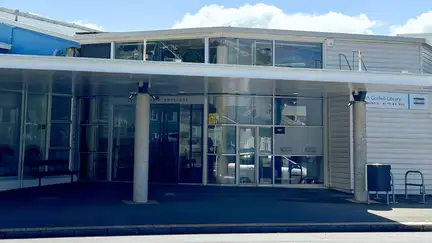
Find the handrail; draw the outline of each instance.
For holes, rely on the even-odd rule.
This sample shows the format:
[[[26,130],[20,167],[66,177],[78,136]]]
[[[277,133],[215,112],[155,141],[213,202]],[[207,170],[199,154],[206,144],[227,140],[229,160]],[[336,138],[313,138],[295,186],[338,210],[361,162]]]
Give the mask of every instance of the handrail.
[[[419,186],[420,188],[420,193],[422,196],[422,203],[424,203],[426,202],[426,198],[425,197],[426,193],[424,181],[424,177],[422,173],[419,171],[410,170],[405,173],[405,198],[408,199],[408,195],[407,190],[408,185],[411,186]],[[419,174],[421,178],[421,184],[407,183],[408,176],[410,173],[413,174]]]
[[[392,196],[392,203],[394,204],[396,203],[395,198],[395,190],[394,177],[392,172],[390,171],[391,182]]]
[[[345,54],[339,53],[339,67],[341,71],[342,69],[342,57],[344,58],[349,68],[349,70],[352,70],[351,66]]]
[[[367,71],[367,68],[363,60],[363,58],[359,59],[361,60],[362,65],[364,69],[364,71]]]

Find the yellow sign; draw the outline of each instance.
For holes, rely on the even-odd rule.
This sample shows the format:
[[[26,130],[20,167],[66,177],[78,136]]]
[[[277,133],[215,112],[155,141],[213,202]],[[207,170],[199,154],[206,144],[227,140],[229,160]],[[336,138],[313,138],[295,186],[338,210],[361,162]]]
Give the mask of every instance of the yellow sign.
[[[209,113],[208,120],[208,124],[216,124],[218,119],[216,118],[218,118],[218,114],[216,113]]]

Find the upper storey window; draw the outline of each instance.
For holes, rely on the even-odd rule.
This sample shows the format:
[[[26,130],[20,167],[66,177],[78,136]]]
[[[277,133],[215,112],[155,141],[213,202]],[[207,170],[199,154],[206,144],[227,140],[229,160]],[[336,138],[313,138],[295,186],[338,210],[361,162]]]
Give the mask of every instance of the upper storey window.
[[[143,42],[138,42],[140,43],[116,43],[115,46],[115,59],[139,60],[143,60]]]
[[[248,65],[273,66],[273,48],[272,41],[268,40],[252,40],[248,39],[226,38],[213,38],[209,40],[209,63],[225,64]]]
[[[204,39],[185,39],[181,40],[171,40],[151,41],[147,41],[146,50],[146,61],[157,61],[180,62],[204,63],[205,57],[204,58],[205,48]]]
[[[275,43],[275,66],[285,67],[302,68],[322,68],[322,43],[295,42],[277,41]]]

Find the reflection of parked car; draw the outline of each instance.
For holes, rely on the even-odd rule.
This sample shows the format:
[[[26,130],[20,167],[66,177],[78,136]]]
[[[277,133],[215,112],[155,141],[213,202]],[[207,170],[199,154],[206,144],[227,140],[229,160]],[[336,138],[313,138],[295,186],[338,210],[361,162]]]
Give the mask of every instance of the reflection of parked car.
[[[307,168],[290,159],[286,156],[281,156],[282,160],[281,171],[281,178],[275,178],[281,180],[281,184],[294,184],[311,183],[307,178]],[[247,152],[243,153],[240,153],[240,159],[241,161],[239,170],[240,183],[251,183],[255,182],[255,157],[253,152]],[[235,176],[235,163],[228,163],[228,177],[234,180]]]

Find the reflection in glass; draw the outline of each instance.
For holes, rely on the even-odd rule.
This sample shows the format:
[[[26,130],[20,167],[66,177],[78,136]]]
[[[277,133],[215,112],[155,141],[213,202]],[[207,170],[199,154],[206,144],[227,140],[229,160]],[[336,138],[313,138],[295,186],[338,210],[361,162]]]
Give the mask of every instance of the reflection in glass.
[[[228,124],[247,124],[270,125],[272,124],[272,98],[268,97],[240,96],[209,96],[209,113],[214,115],[214,119],[209,119],[209,123]]]
[[[208,126],[208,148],[209,154],[236,154],[236,126]]]
[[[71,97],[65,96],[57,96],[53,95],[52,98],[52,109],[51,120],[55,121],[58,120],[69,121],[71,118],[70,112],[71,108]]]
[[[275,184],[323,184],[323,161],[322,156],[275,156],[275,167],[274,171],[275,175]]]
[[[304,98],[300,97],[295,98],[275,98],[275,124],[285,126],[323,126],[323,103],[322,99]]]
[[[154,104],[149,108],[153,119],[150,120],[150,134],[149,173],[149,182],[175,183],[178,182],[179,154],[179,112],[180,108],[178,104],[160,105],[162,104]]]
[[[238,39],[236,38],[213,38],[209,40],[209,63],[225,64],[248,65],[255,65],[272,66],[272,42],[264,40]]]
[[[208,155],[208,184],[236,184],[236,155],[230,155],[226,156],[222,155]]]
[[[69,160],[69,149],[50,149],[48,156],[48,159],[51,160]]]
[[[24,147],[24,176],[30,176],[30,169],[29,165],[38,161],[45,158],[46,139],[47,125],[47,95],[27,94],[27,115],[25,128]]]
[[[260,155],[264,155],[271,154],[272,152],[272,144],[273,128],[271,127],[260,127],[259,130],[259,151]]]
[[[282,155],[323,155],[323,127],[305,127],[293,126],[291,127],[276,127],[275,130],[282,130],[283,132],[276,131],[274,142],[274,146],[275,154]]]
[[[272,157],[271,155],[266,155],[268,156],[259,156],[259,183],[262,184],[273,184],[273,180]]]
[[[86,179],[99,180],[107,180],[107,153],[80,153],[80,160],[81,164],[80,169],[80,178]]]
[[[140,43],[115,43],[115,59],[139,60],[143,60],[143,44],[142,42]]]
[[[179,181],[183,183],[202,183],[202,131],[203,109],[202,105],[181,105],[180,110],[180,153],[179,176]]]
[[[53,147],[69,147],[70,139],[70,124],[66,123],[52,123],[51,128],[50,146]]]
[[[239,127],[239,162],[240,160],[239,169],[239,178],[240,184],[256,183],[255,162],[255,155],[256,157],[255,148],[255,138],[256,128],[244,127]]]
[[[185,39],[181,40],[174,40],[152,41],[147,41],[146,48],[146,60],[153,61],[181,62],[204,63],[204,39]]]
[[[53,78],[52,89],[52,93],[63,94],[71,94],[72,92],[72,81],[71,74],[64,74],[60,73],[56,75],[55,74]]]
[[[135,105],[116,105],[113,109],[113,134],[112,173],[112,180],[119,181],[132,181],[133,179],[134,148],[135,128]]]
[[[295,42],[275,41],[275,66],[287,67],[302,68],[322,68],[322,43],[305,43]]]
[[[18,176],[19,154],[20,127],[21,111],[21,98],[22,94],[17,92],[0,92],[0,176]]]
[[[31,124],[44,126],[46,125],[47,105],[47,96],[45,95],[28,94],[27,99],[27,113],[26,122]]]

